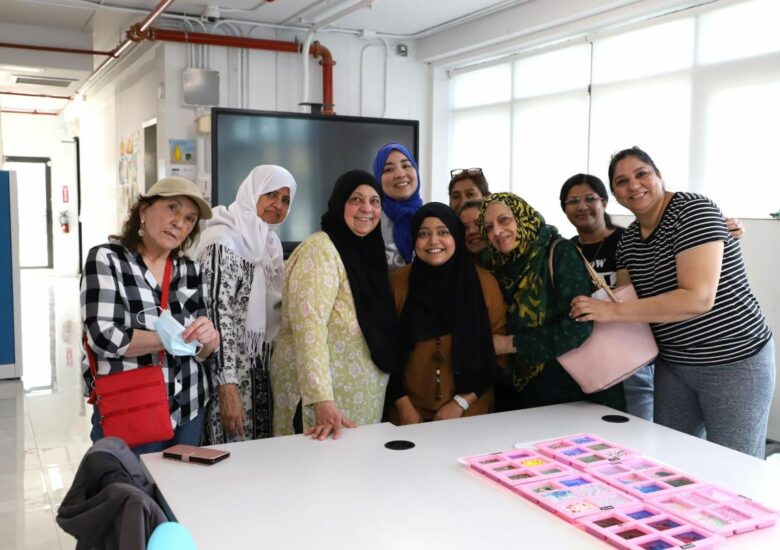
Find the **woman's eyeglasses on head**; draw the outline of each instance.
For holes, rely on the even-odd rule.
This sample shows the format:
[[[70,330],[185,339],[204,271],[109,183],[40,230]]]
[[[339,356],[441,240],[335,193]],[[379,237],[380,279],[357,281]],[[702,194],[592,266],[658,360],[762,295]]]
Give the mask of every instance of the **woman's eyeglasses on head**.
[[[603,198],[597,195],[586,195],[584,196],[579,196],[571,197],[563,201],[564,206],[575,206],[579,205],[581,201],[584,201],[586,205],[590,205],[598,201],[604,200]]]
[[[474,176],[482,175],[482,169],[477,167],[473,167],[475,168],[457,169],[450,170],[451,178],[455,178],[463,175]]]

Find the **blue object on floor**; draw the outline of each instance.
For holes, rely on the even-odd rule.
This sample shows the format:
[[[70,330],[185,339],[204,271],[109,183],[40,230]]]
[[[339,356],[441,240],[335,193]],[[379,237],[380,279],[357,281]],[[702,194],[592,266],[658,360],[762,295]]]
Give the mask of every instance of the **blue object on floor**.
[[[197,550],[194,542],[188,530],[182,524],[175,522],[166,522],[161,524],[154,530],[147,546],[147,550]]]

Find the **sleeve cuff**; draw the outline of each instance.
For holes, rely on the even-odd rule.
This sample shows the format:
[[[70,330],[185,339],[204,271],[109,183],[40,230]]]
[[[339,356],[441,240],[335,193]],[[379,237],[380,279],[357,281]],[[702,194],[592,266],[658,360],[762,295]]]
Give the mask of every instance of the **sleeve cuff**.
[[[223,371],[219,373],[215,374],[214,379],[217,386],[228,384],[232,384],[239,385],[239,380],[235,373]]]
[[[304,406],[312,405],[319,402],[328,401],[334,401],[332,390],[331,391],[311,392],[302,392],[302,402]]]

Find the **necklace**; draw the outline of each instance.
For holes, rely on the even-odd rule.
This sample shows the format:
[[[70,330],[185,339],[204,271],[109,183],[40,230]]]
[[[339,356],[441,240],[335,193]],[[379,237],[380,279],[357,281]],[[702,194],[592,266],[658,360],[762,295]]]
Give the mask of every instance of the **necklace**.
[[[444,357],[441,351],[441,341],[440,337],[436,337],[435,348],[433,355],[433,360],[435,372],[435,383],[436,381],[435,398],[438,400],[442,398],[440,384],[441,364],[444,358]]]
[[[606,237],[600,241],[599,240],[598,246],[595,252],[591,258],[585,257],[589,263],[593,264],[597,258],[598,258],[604,244]],[[578,237],[578,244],[581,250],[585,246]],[[584,250],[583,253],[584,256]],[[596,243],[591,243],[594,244]]]

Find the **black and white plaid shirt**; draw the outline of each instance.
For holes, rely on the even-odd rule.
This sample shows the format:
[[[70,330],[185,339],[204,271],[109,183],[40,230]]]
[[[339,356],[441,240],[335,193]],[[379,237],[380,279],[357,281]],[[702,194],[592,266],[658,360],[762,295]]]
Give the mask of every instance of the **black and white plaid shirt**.
[[[81,312],[88,343],[95,355],[98,374],[116,373],[158,363],[159,353],[133,357],[124,357],[135,329],[152,330],[158,317],[161,298],[161,288],[139,254],[130,251],[117,242],[93,247],[88,254],[81,280]],[[163,373],[166,382],[172,419],[179,425],[193,419],[204,410],[208,397],[206,366],[194,357],[178,357],[165,353]],[[207,315],[203,299],[206,291],[199,264],[185,257],[173,260],[169,301],[169,308],[174,318],[185,326],[198,317]],[[82,373],[91,388],[92,378],[85,354],[82,359]]]

